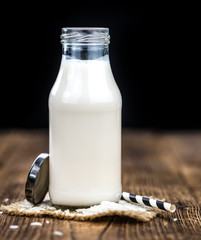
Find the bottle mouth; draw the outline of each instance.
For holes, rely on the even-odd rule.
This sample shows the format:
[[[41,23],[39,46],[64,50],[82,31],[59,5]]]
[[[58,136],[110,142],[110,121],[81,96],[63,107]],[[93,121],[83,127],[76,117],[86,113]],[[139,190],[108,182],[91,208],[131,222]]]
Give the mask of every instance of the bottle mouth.
[[[62,28],[61,41],[62,45],[64,43],[68,44],[77,45],[108,45],[110,42],[109,28],[105,28],[85,27],[74,27],[72,28],[68,27],[66,28]]]

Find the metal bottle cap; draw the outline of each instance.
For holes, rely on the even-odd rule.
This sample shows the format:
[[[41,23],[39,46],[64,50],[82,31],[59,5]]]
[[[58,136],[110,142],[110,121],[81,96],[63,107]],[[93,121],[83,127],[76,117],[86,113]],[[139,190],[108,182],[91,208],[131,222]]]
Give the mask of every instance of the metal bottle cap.
[[[48,190],[49,184],[49,154],[47,153],[41,153],[35,160],[32,165],[28,174],[26,183],[25,188],[25,196],[27,200],[28,201],[34,204],[37,204],[41,202],[44,198]]]

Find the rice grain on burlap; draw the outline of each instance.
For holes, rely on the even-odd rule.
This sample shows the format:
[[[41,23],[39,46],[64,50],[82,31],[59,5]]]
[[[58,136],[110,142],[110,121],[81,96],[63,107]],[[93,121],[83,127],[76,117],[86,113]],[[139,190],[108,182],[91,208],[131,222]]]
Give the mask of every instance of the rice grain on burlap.
[[[13,215],[30,216],[40,217],[49,216],[55,218],[70,220],[74,220],[83,221],[92,220],[96,218],[107,216],[112,216],[116,215],[121,216],[126,216],[140,221],[145,222],[149,221],[156,216],[159,211],[145,206],[140,206],[137,204],[126,202],[128,201],[120,200],[118,203],[106,201],[101,202],[101,204],[85,208],[69,209],[59,209],[52,205],[50,201],[48,194],[43,202],[37,205],[33,205],[26,200],[21,201],[12,203],[9,205],[1,205],[1,212],[6,213]]]

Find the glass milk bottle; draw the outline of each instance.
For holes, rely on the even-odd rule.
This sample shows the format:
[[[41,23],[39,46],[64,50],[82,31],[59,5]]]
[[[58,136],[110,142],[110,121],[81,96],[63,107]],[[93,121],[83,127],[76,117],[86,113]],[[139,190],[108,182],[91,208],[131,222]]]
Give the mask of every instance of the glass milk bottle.
[[[62,49],[62,58],[59,73],[49,96],[50,146],[49,192],[52,203],[57,205],[80,206],[88,206],[97,204],[104,200],[113,201],[119,201],[121,193],[121,112],[122,102],[120,92],[116,84],[111,70],[108,47],[110,37],[108,28],[63,28],[61,37]]]

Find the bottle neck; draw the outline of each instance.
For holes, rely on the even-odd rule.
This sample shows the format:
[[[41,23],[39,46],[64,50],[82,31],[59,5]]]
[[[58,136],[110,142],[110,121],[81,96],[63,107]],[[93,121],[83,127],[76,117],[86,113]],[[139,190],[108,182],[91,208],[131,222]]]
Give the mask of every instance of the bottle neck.
[[[96,44],[92,45],[80,44],[72,44],[62,43],[62,53],[64,58],[67,59],[87,60],[94,60],[98,59],[102,57],[108,58],[109,53],[109,49],[108,44]]]

